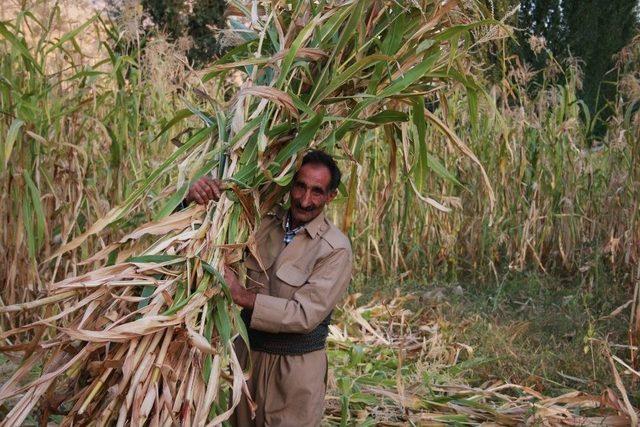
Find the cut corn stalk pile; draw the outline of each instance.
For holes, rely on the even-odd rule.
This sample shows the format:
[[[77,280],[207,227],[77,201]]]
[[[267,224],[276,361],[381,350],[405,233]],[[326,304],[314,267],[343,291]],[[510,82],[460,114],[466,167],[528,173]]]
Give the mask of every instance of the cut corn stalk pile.
[[[426,205],[445,211],[450,209],[434,197],[420,193],[427,168],[425,128],[432,125],[481,170],[489,204],[494,200],[487,176],[474,155],[443,121],[424,107],[424,96],[440,92],[448,82],[462,83],[475,98],[479,89],[469,74],[466,50],[470,45],[469,33],[494,23],[471,20],[455,1],[390,2],[362,0],[339,2],[229,3],[230,23],[242,41],[213,66],[202,82],[219,81],[220,91],[210,94],[198,88],[204,106],[188,104],[161,130],[162,135],[188,117],[199,117],[206,126],[190,133],[185,141],[174,141],[180,147],[131,192],[127,199],[76,237],[61,245],[46,261],[60,259],[144,202],[147,190],[176,165],[191,176],[164,191],[172,195],[158,211],[155,221],[144,225],[89,257],[84,263],[103,266],[49,285],[45,296],[37,300],[0,307],[1,315],[30,312],[33,321],[1,333],[5,351],[25,353],[23,364],[0,389],[0,401],[20,397],[1,424],[8,426],[20,424],[39,404],[41,421],[46,423],[50,414],[63,414],[62,425],[89,422],[98,424],[215,425],[227,419],[245,390],[244,375],[233,350],[232,339],[238,334],[246,339],[243,326],[219,272],[223,264],[240,261],[244,249],[256,253],[251,235],[260,217],[280,201],[304,150],[317,146],[348,160],[356,160],[346,141],[382,129],[382,138],[394,148],[389,171],[391,182],[401,167],[413,189]],[[187,192],[190,182],[209,172],[225,180],[228,190],[219,202],[171,213]],[[42,73],[22,40],[9,38],[21,60],[28,61],[32,73]],[[230,74],[239,71],[246,77],[239,90],[228,84]],[[41,363],[43,372],[36,380],[24,383],[28,372]],[[401,159],[396,158],[396,137],[404,142]],[[355,151],[367,150],[361,143]]]
[[[374,300],[362,306],[357,305],[358,294],[354,294],[336,316],[335,324],[331,326],[329,341],[330,362],[333,368],[327,394],[326,423],[340,425],[349,419],[359,425],[443,425],[447,424],[478,425],[485,423],[514,426],[518,425],[629,426],[637,419],[637,410],[629,405],[625,395],[622,399],[613,390],[607,389],[599,396],[573,391],[554,397],[548,397],[529,387],[497,381],[489,381],[477,387],[472,387],[462,382],[459,373],[479,363],[491,362],[474,359],[472,348],[464,344],[453,342],[441,331],[440,321],[432,310],[413,312],[407,307],[414,296],[397,296],[389,301]]]

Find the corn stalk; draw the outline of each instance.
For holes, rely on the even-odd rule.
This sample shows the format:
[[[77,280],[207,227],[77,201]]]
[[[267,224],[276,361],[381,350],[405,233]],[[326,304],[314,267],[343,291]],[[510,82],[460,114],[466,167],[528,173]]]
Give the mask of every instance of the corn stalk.
[[[393,2],[358,0],[335,2],[229,2],[230,31],[241,42],[215,63],[201,81],[219,81],[216,94],[198,88],[202,103],[190,104],[162,129],[160,136],[189,116],[200,118],[205,126],[196,130],[120,204],[83,232],[56,249],[47,259],[56,260],[127,216],[144,202],[150,187],[176,166],[193,170],[190,178],[171,185],[176,190],[157,211],[154,219],[93,254],[84,263],[101,263],[97,269],[50,284],[45,299],[1,307],[0,314],[39,310],[43,318],[2,333],[1,338],[15,340],[5,351],[25,351],[24,363],[0,390],[0,401],[22,395],[1,425],[21,424],[40,401],[44,423],[50,413],[64,413],[63,426],[88,421],[98,424],[216,425],[227,419],[246,389],[244,375],[233,350],[232,340],[239,335],[246,340],[244,327],[219,271],[224,263],[239,262],[245,250],[255,253],[254,231],[261,216],[281,200],[305,149],[318,147],[356,165],[361,145],[354,152],[346,141],[368,142],[371,135],[381,135],[390,148],[388,167],[389,185],[384,188],[380,212],[385,210],[394,181],[400,177],[426,206],[445,211],[451,209],[434,194],[424,194],[423,181],[428,173],[426,127],[434,127],[462,155],[479,167],[490,206],[493,202],[493,192],[478,159],[444,121],[425,107],[424,96],[436,94],[449,82],[463,84],[474,100],[480,91],[469,72],[470,32],[494,23],[474,20],[453,1]],[[225,180],[228,190],[218,202],[173,213],[194,179],[209,173]],[[42,373],[36,380],[23,384],[29,370],[43,362]],[[243,78],[239,89],[227,83],[238,72]],[[353,210],[347,210],[344,223],[349,223]],[[355,197],[354,185],[347,197]]]
[[[112,207],[122,204],[133,191],[145,185],[147,194],[152,196],[168,184],[156,179],[149,183],[145,179],[156,159],[166,159],[174,152],[168,132],[155,141],[158,123],[168,122],[175,114],[174,88],[164,83],[171,79],[177,84],[187,84],[186,72],[176,48],[170,58],[161,54],[163,43],[160,39],[151,41],[143,48],[104,16],[92,13],[89,4],[86,21],[74,23],[73,15],[82,7],[82,2],[61,1],[21,2],[21,8],[9,1],[3,9],[12,19],[0,22],[0,207],[3,226],[0,232],[0,300],[2,304],[16,304],[42,297],[49,283],[86,271],[77,264],[104,246],[100,239],[121,238],[129,223],[139,224],[153,210],[153,204],[139,204],[137,210],[114,227],[50,262],[46,262],[61,244],[69,242],[107,214]],[[29,319],[2,316],[1,327],[10,328]]]

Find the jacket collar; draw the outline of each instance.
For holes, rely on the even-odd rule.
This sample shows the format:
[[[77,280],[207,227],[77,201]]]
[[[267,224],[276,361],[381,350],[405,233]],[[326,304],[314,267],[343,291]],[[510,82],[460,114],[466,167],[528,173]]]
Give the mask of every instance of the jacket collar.
[[[311,238],[315,238],[319,234],[325,230],[325,216],[324,212],[322,212],[312,220],[306,224],[304,227],[308,233]]]
[[[307,232],[311,238],[315,238],[319,234],[325,231],[326,227],[325,215],[323,211],[321,213],[309,222],[303,225],[303,227]],[[280,224],[283,230],[285,229],[286,216],[288,215],[289,211],[280,206],[275,209],[275,215]]]

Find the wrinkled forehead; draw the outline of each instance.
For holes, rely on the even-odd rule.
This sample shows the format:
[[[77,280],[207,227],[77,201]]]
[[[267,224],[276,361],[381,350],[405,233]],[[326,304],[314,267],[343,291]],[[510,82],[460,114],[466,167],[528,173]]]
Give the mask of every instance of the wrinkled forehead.
[[[300,168],[296,173],[294,178],[294,182],[301,182],[310,187],[319,186],[325,190],[329,188],[331,180],[331,173],[328,167],[320,163],[307,163]]]

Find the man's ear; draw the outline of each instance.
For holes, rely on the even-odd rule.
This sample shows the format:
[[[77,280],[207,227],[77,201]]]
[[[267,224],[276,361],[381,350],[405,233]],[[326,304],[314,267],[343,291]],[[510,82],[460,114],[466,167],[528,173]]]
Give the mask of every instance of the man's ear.
[[[335,190],[332,190],[329,194],[326,203],[328,203],[332,201],[336,196],[337,196],[338,192],[336,188]]]

